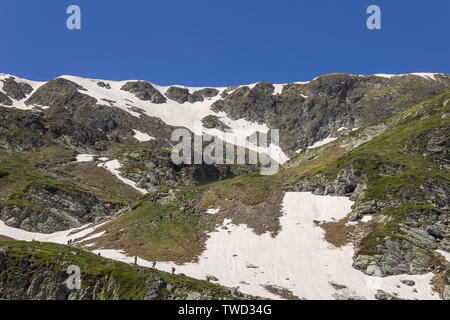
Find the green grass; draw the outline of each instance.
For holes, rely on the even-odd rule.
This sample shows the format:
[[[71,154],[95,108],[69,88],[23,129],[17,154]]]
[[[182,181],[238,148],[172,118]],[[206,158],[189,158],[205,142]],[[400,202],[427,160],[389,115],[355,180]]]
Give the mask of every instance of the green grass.
[[[187,290],[196,290],[200,292],[206,291],[211,292],[218,297],[222,297],[226,296],[225,289],[217,285],[204,281],[194,279],[183,276],[174,276],[167,273],[152,269],[137,267],[127,264],[103,258],[86,251],[61,245],[49,243],[29,242],[0,242],[0,245],[6,245],[10,247],[12,251],[8,256],[8,265],[10,266],[8,278],[21,277],[24,270],[17,266],[22,258],[32,262],[30,266],[26,268],[26,272],[34,273],[45,270],[55,272],[66,269],[70,265],[75,265],[79,266],[82,273],[82,289],[93,284],[91,283],[100,278],[105,280],[114,281],[120,288],[118,292],[120,299],[130,300],[141,299],[145,293],[146,285],[145,281],[148,276],[155,276],[167,283]],[[112,298],[112,294],[110,296],[105,298]]]
[[[407,195],[414,196],[415,192],[420,192],[418,186],[430,179],[444,181],[448,183],[450,179],[449,171],[441,169],[440,165],[423,156],[413,156],[411,152],[405,151],[405,146],[415,144],[415,137],[426,134],[437,128],[450,128],[450,120],[442,117],[443,112],[449,112],[449,107],[443,107],[442,102],[450,93],[446,93],[438,96],[408,111],[409,114],[422,110],[427,117],[412,115],[399,122],[390,130],[346,154],[338,159],[323,172],[332,178],[336,178],[341,169],[351,167],[362,172],[367,178],[369,186],[365,200],[378,199],[387,199],[392,196],[401,198]],[[384,173],[385,167],[395,167],[398,173]]]
[[[31,188],[44,189],[49,192],[53,193],[58,190],[62,190],[75,196],[81,193],[85,194],[89,193],[95,195],[99,200],[107,202],[126,204],[132,203],[139,199],[140,194],[131,187],[125,185],[105,170],[97,167],[95,163],[77,164],[72,162],[73,156],[73,151],[58,147],[46,147],[33,152],[2,152],[0,155],[0,198],[11,200],[20,200]],[[4,204],[5,200],[0,202],[0,206]]]
[[[149,194],[133,205],[131,210],[99,230],[107,230],[110,235],[121,233],[120,243],[123,245],[128,254],[137,255],[149,261],[166,259],[171,261],[180,262],[184,262],[189,261],[201,253],[203,249],[198,237],[199,223],[199,216],[184,213],[184,211],[179,209],[184,204],[179,201],[179,196],[170,204],[151,203],[150,199],[154,194]],[[103,237],[95,242],[98,244],[115,245],[113,241],[109,241],[108,237]],[[195,195],[187,193],[187,199],[194,197]],[[174,215],[170,220],[170,213]],[[160,222],[160,217],[164,218]],[[153,223],[149,222],[153,219]]]

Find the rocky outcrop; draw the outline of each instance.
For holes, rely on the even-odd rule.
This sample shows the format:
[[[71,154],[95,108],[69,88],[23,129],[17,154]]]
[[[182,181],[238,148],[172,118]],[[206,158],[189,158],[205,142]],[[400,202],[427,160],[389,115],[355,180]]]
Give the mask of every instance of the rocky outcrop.
[[[106,83],[102,81],[98,81],[100,82],[97,82],[97,85],[100,87],[107,89],[111,89],[111,87],[109,83]]]
[[[188,101],[189,94],[189,90],[185,88],[175,87],[171,87],[166,91],[165,95],[170,99],[182,104],[183,103],[187,101]]]
[[[0,92],[0,105],[11,106],[13,103],[11,99],[6,95],[4,93]]]
[[[293,151],[311,146],[314,142],[322,140],[344,127],[349,128],[358,128],[392,116],[411,107],[416,104],[439,93],[450,89],[450,75],[436,75],[436,81],[413,75],[389,78],[373,76],[356,76],[345,74],[331,74],[321,76],[314,80],[303,84],[297,83],[285,85],[281,94],[273,95],[274,89],[270,83],[259,83],[252,88],[248,87],[231,88],[223,95],[223,99],[215,102],[212,109],[217,112],[224,111],[232,119],[244,118],[252,122],[266,123],[269,127],[280,129],[280,141],[282,148]]]
[[[196,91],[191,94],[188,89],[179,87],[171,87],[166,91],[165,95],[170,99],[182,104],[186,102],[194,103],[197,102],[201,102],[205,100],[205,98],[211,98],[217,96],[219,92],[217,89],[211,88],[206,88]]]
[[[150,101],[151,103],[160,104],[166,102],[166,98],[156,89],[149,83],[144,81],[132,81],[127,83],[121,87],[121,91],[122,90],[132,93],[141,100],[146,101]]]
[[[354,267],[370,275],[375,268],[383,276],[403,274],[422,274],[434,271],[440,273],[448,271],[450,264],[438,254],[436,250],[450,251],[449,245],[450,241],[449,198],[450,188],[447,182],[447,162],[448,154],[444,115],[448,109],[443,102],[447,99],[448,93],[443,93],[395,117],[385,121],[383,125],[377,124],[380,129],[372,141],[362,144],[358,141],[363,134],[363,140],[370,127],[364,128],[324,147],[317,150],[308,150],[300,154],[289,168],[306,164],[315,158],[334,151],[340,152],[344,149],[347,153],[314,174],[308,175],[291,184],[286,184],[282,187],[287,191],[308,191],[320,195],[346,196],[355,202],[349,215],[346,219],[358,222],[363,216],[370,215],[374,216],[370,223],[347,234],[347,240],[353,242],[356,248]],[[328,94],[337,92],[329,88]]]
[[[49,82],[48,82],[37,89],[25,102],[26,104],[31,105],[53,107],[63,107],[67,108],[78,107],[84,105],[95,105],[98,101],[96,99],[86,94],[80,93],[80,91],[87,91],[77,84],[69,80],[62,78],[58,78]]]
[[[92,128],[80,122],[74,121],[63,116],[58,115],[58,111],[52,110],[50,116],[42,112],[28,111],[6,108],[0,108],[0,148],[21,151],[31,151],[43,146],[57,143],[75,148],[95,146],[95,143],[102,140],[107,140],[107,136],[95,128]]]
[[[209,128],[212,129],[214,128],[224,132],[228,130],[228,132],[231,128],[223,123],[217,116],[213,115],[209,115],[202,119],[202,123],[205,128]]]
[[[189,95],[188,100],[188,101],[192,103],[199,102],[203,102],[205,98],[208,99],[208,98],[212,98],[218,95],[219,94],[219,90],[212,88],[206,88],[199,90]]]
[[[51,233],[82,226],[94,222],[99,222],[113,215],[124,207],[124,205],[108,203],[100,201],[94,196],[88,193],[78,192],[74,191],[70,192],[60,188],[41,187],[37,186],[28,189],[19,202],[10,202],[7,205],[0,207],[0,218],[9,226],[33,232],[46,233]]]
[[[125,153],[124,158],[120,161],[124,164],[121,169],[123,176],[137,183],[138,187],[151,191],[166,187],[189,186],[199,185],[214,181],[227,179],[250,172],[258,170],[258,166],[249,166],[211,165],[204,164],[192,165],[184,165],[186,164],[176,165],[172,163],[170,152],[165,150],[149,150],[141,149],[133,152]]]
[[[19,83],[14,80],[14,77],[10,77],[2,81],[3,83],[3,91],[10,97],[16,100],[21,100],[27,97],[33,90],[33,89],[29,84],[25,83]]]

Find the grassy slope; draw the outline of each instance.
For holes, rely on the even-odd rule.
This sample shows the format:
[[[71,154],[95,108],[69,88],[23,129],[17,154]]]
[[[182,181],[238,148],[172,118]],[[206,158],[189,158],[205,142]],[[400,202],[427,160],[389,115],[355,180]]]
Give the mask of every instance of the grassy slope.
[[[34,209],[33,205],[27,201],[22,199],[23,194],[32,186],[42,187],[48,190],[62,189],[72,194],[80,192],[91,193],[101,200],[114,203],[132,203],[140,197],[139,193],[130,187],[125,185],[104,169],[99,168],[93,163],[71,163],[75,152],[59,147],[45,147],[33,152],[0,152],[0,205],[11,205],[26,206]]]
[[[33,242],[0,242],[0,246],[7,245],[12,251],[9,255],[9,265],[14,267],[11,268],[8,276],[13,278],[15,273],[20,274],[24,271],[18,266],[21,259],[32,261],[31,265],[27,267],[26,272],[34,273],[40,270],[51,270],[55,272],[59,270],[64,270],[70,265],[75,265],[79,266],[82,273],[82,289],[89,284],[90,280],[107,277],[115,281],[119,286],[119,299],[141,299],[145,293],[145,281],[148,276],[152,275],[162,279],[166,283],[188,290],[193,290],[201,292],[207,290],[213,292],[216,298],[225,297],[226,295],[225,289],[217,285],[204,281],[194,279],[183,276],[176,276],[163,272],[157,270],[132,266],[124,263],[103,258],[91,253],[71,247],[56,244]]]
[[[202,245],[199,239],[200,230],[199,216],[186,213],[180,209],[186,203],[192,200],[195,196],[194,192],[183,192],[179,191],[172,201],[167,203],[152,203],[150,200],[156,193],[149,194],[132,206],[131,210],[110,223],[96,230],[95,232],[108,231],[108,234],[93,240],[96,245],[91,248],[106,248],[125,249],[127,254],[139,256],[149,261],[158,260],[168,260],[178,262],[184,262],[192,260],[202,252]],[[186,199],[182,201],[179,200],[179,196],[186,194]],[[174,215],[170,220],[170,213]],[[160,222],[160,217],[164,218]]]

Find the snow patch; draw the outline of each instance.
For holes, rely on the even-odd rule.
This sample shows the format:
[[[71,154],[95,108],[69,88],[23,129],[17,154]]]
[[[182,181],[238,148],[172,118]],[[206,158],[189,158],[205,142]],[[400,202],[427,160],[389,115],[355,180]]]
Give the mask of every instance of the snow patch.
[[[411,73],[409,74],[374,74],[374,76],[382,77],[387,78],[400,77],[402,76],[413,75],[425,78],[426,79],[436,80],[435,76],[438,75],[443,75],[440,73]]]
[[[220,208],[215,208],[217,209],[212,208],[208,208],[210,209],[207,209],[206,213],[210,214],[214,214],[212,215],[217,214],[220,210]]]
[[[308,147],[308,149],[311,149],[319,147],[329,143],[336,140],[338,138],[336,138],[329,136],[328,137],[320,141],[315,142],[314,144]]]
[[[275,88],[273,94],[274,95],[278,94],[282,94],[282,91],[284,87],[287,84],[273,84],[274,88]]]
[[[437,252],[443,256],[444,256],[446,260],[450,263],[450,252],[448,252],[441,250],[436,250],[436,252]]]
[[[101,237],[103,235],[107,232],[106,231],[102,231],[102,232],[97,233],[83,239],[82,240],[82,241],[86,241]]]
[[[155,138],[151,136],[146,133],[141,132],[137,130],[133,129],[134,133],[135,133],[134,138],[141,142],[146,142],[151,140],[155,140]]]
[[[132,187],[138,191],[143,194],[148,194],[147,190],[137,187],[135,182],[126,178],[122,177],[119,170],[122,166],[122,164],[117,160],[112,160],[105,163],[102,163],[98,165],[98,167],[102,167],[109,171],[114,175],[120,180],[126,184]]]
[[[94,161],[94,159],[95,155],[84,154],[80,154],[76,156],[76,162],[89,162]]]
[[[69,239],[75,239],[83,237],[93,232],[97,229],[104,225],[106,222],[98,225],[92,226],[89,224],[82,227],[53,233],[51,234],[47,234],[31,232],[7,226],[4,222],[0,220],[0,234],[14,239],[20,241],[35,241],[56,243],[63,244],[67,244]]]
[[[373,218],[374,217],[370,215],[366,215],[362,217],[361,222],[367,223],[368,222],[372,220]]]

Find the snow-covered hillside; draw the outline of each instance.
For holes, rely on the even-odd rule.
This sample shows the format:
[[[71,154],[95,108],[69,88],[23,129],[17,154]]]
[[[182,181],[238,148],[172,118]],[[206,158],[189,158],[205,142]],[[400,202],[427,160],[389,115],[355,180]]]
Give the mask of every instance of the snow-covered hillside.
[[[154,103],[137,98],[133,93],[121,89],[125,84],[138,80],[116,81],[110,81],[98,79],[90,79],[73,76],[64,75],[59,77],[73,82],[85,89],[79,92],[95,98],[98,104],[116,107],[121,109],[136,117],[140,117],[141,113],[158,118],[167,124],[176,127],[185,127],[198,135],[207,134],[218,137],[225,141],[236,145],[243,146],[255,151],[266,154],[279,163],[283,164],[290,159],[280,147],[272,144],[268,147],[255,146],[244,139],[255,132],[268,133],[269,127],[264,123],[257,123],[248,121],[244,119],[233,120],[223,112],[214,112],[211,108],[212,104],[221,98],[221,94],[227,89],[229,94],[233,89],[223,87],[213,88],[219,92],[216,96],[192,103],[188,101],[183,103],[168,99],[163,103]],[[0,81],[13,77],[16,82],[27,84],[31,87],[31,92],[23,99],[18,100],[11,98],[13,104],[6,106],[24,110],[38,109],[45,109],[49,106],[41,105],[29,105],[24,102],[45,83],[27,80],[9,74],[0,74]],[[233,134],[226,135],[220,130],[213,128],[207,128],[203,125],[202,119],[208,116],[217,116],[220,121],[231,129]],[[135,130],[135,138],[140,141],[148,141],[153,139],[148,133]],[[436,80],[435,73],[413,73],[413,75],[430,80]],[[172,86],[161,86],[154,84],[151,85],[164,96]],[[193,87],[175,86],[189,90],[190,94],[206,88],[204,87]],[[280,94],[286,84],[275,84],[274,94]],[[390,78],[403,75],[391,75],[379,74],[378,77]],[[245,86],[253,89],[256,83]],[[236,86],[235,90],[244,86]],[[0,93],[5,93],[2,87]],[[295,82],[305,84],[309,82]],[[98,82],[103,83],[101,87]]]
[[[280,219],[281,231],[275,238],[268,233],[258,236],[245,225],[233,225],[230,220],[225,220],[223,224],[210,234],[206,244],[206,249],[200,257],[198,262],[177,265],[172,262],[162,261],[157,262],[156,267],[161,270],[170,272],[172,267],[176,266],[176,271],[198,279],[204,279],[208,276],[217,278],[219,284],[230,287],[238,287],[240,291],[253,295],[276,299],[281,298],[270,292],[269,287],[289,290],[293,295],[303,299],[374,299],[378,290],[382,290],[399,298],[406,299],[439,299],[439,295],[432,290],[431,282],[434,274],[392,276],[383,278],[364,274],[352,267],[354,250],[351,244],[338,248],[327,242],[324,237],[324,230],[314,222],[327,222],[341,220],[351,211],[352,201],[345,197],[320,196],[301,192],[290,192],[285,195],[283,203],[283,215]],[[103,234],[94,232],[103,225],[89,226],[47,235],[29,232],[9,227],[0,221],[0,234],[20,240],[52,242],[65,244],[69,239],[76,239],[94,233],[84,240],[99,238]],[[129,263],[134,263],[134,257],[127,256],[125,252],[109,249],[92,251],[105,257]],[[137,264],[151,268],[152,263],[139,258]],[[415,281],[413,286],[406,285],[406,280]]]

